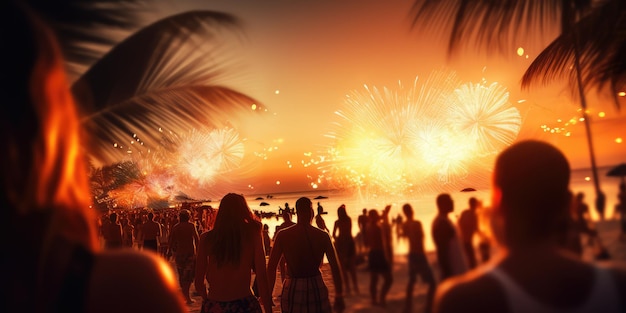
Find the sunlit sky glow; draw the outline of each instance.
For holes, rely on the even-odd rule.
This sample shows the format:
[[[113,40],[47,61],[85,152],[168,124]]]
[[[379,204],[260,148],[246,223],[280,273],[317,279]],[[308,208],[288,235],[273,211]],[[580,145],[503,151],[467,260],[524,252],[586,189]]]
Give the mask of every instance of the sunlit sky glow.
[[[288,191],[337,188],[358,190],[362,192],[400,194],[488,183],[494,155],[516,140],[531,138],[546,140],[560,147],[567,155],[574,169],[590,167],[581,109],[562,83],[522,91],[519,84],[524,69],[555,34],[547,33],[537,42],[524,41],[510,48],[508,55],[478,53],[469,48],[447,59],[443,35],[410,29],[409,13],[413,0],[380,1],[376,0],[323,1],[287,0],[197,1],[163,4],[156,15],[164,16],[191,9],[206,9],[231,13],[241,19],[246,37],[232,56],[238,66],[229,67],[228,86],[258,100],[249,109],[267,111],[263,118],[252,117],[229,129],[199,129],[176,137],[176,157],[169,156],[157,168],[142,156],[147,171],[153,171],[150,182],[136,188],[153,188],[156,183],[167,184],[174,178],[160,172],[163,167],[173,167],[192,184],[205,187],[227,181],[226,187],[239,188],[241,192],[265,194]],[[621,141],[626,135],[625,102],[619,112],[610,98],[591,95],[588,115],[591,120],[598,165],[609,166],[626,161],[626,145]],[[187,186],[186,192],[203,198],[210,195]],[[111,148],[126,150],[131,142]]]

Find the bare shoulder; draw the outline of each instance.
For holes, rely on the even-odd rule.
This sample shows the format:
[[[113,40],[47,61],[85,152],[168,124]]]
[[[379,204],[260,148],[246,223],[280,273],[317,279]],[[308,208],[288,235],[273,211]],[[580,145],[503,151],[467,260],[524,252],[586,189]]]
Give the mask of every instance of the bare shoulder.
[[[185,308],[172,271],[169,265],[155,254],[141,252],[129,249],[123,249],[116,251],[108,251],[98,254],[95,260],[90,283],[89,312],[185,312]]]
[[[309,227],[309,230],[311,230],[312,235],[313,233],[312,238],[313,238],[319,242],[327,242],[325,241],[331,242],[330,235],[329,233],[321,229],[311,226],[313,227]]]
[[[447,279],[438,286],[436,293],[434,305],[434,312],[440,313],[455,312],[507,312],[507,305],[504,296],[495,280],[487,275],[485,271],[480,269],[471,271],[463,275]]]

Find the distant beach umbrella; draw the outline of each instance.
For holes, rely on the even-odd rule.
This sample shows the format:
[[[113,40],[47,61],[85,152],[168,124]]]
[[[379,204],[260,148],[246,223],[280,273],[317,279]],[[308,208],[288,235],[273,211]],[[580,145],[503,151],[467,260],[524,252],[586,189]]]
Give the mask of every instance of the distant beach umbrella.
[[[617,166],[613,168],[607,172],[607,176],[615,177],[619,177],[624,181],[626,174],[626,163],[622,163]]]
[[[467,187],[469,188],[465,188],[460,191],[462,192],[473,192],[477,190],[475,188]]]
[[[262,200],[265,198],[262,197],[258,197],[254,200]]]
[[[313,199],[326,199],[329,197],[324,196],[320,196],[322,195],[316,197]]]
[[[261,201],[260,206],[269,206],[270,204],[266,202],[262,202]]]

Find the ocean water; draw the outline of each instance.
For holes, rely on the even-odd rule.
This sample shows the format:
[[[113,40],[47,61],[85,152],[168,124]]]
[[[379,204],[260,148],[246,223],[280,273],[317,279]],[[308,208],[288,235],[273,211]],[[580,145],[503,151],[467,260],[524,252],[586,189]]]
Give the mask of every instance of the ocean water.
[[[357,220],[363,209],[376,209],[381,213],[386,205],[391,205],[390,220],[402,213],[402,205],[408,203],[412,205],[416,219],[421,221],[425,231],[425,247],[427,251],[432,251],[434,247],[431,235],[431,224],[437,213],[435,199],[439,193],[428,193],[408,198],[379,196],[369,198],[344,192],[328,190],[316,190],[312,191],[276,194],[269,199],[262,195],[246,195],[249,207],[253,210],[278,213],[279,207],[284,208],[287,202],[292,209],[297,199],[301,197],[307,197],[312,200],[315,213],[318,201],[326,213],[323,217],[328,228],[332,233],[334,224],[337,219],[337,209],[340,205],[345,204],[347,212],[353,223],[352,232],[355,237],[359,231]],[[570,187],[573,193],[583,192],[585,196],[585,202],[589,205],[592,219],[597,220],[598,215],[595,209],[595,193],[591,170],[583,169],[572,171]],[[611,167],[599,168],[600,188],[606,196],[606,202],[605,217],[612,218],[616,203],[620,178],[605,176]],[[468,202],[471,197],[477,197],[487,208],[490,204],[491,198],[491,189],[480,189],[472,192],[449,192],[454,202],[454,212],[450,214],[451,219],[455,222],[461,212],[468,207]],[[275,227],[283,222],[281,217],[262,218],[263,224],[268,224],[270,231],[270,237],[274,235]],[[407,242],[394,237],[394,254],[407,254]],[[261,202],[270,203],[266,206],[260,206]],[[319,195],[328,198],[316,200]],[[255,200],[259,197],[263,197],[263,200]],[[295,215],[293,221],[298,220]]]

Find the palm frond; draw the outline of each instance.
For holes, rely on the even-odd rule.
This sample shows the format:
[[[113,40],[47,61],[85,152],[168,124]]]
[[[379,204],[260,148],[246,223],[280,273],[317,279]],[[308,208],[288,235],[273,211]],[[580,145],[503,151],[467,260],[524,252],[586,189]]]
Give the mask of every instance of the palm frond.
[[[592,0],[417,0],[412,8],[413,28],[450,29],[448,49],[449,54],[458,51],[462,45],[472,42],[478,45],[484,45],[487,51],[501,50],[509,47],[513,40],[522,36],[528,36],[543,33],[545,30],[560,26],[563,30],[568,24],[569,19],[581,16],[591,8]]]
[[[522,79],[522,87],[528,87],[535,83],[547,84],[557,79],[567,78],[573,86],[576,86],[576,74],[572,67],[574,63],[577,41],[579,46],[582,81],[586,91],[594,88],[601,89],[608,87],[614,96],[626,85],[626,4],[622,1],[612,1],[597,9],[574,25],[572,29],[562,34],[540,53],[527,70]],[[619,106],[619,101],[615,103]]]
[[[88,149],[92,156],[101,162],[108,163],[119,160],[120,150],[112,148],[115,143],[127,143],[131,135],[136,134],[145,142],[155,146],[162,136],[158,129],[183,132],[195,127],[223,127],[239,113],[252,111],[251,105],[257,103],[254,99],[219,84],[229,62],[225,41],[232,35],[237,36],[238,21],[230,15],[207,11],[192,11],[168,17],[148,26],[120,43],[93,66],[73,85],[72,90],[80,106],[84,124],[90,139]]]
[[[121,37],[137,31],[141,26],[143,18],[150,10],[146,2],[131,0],[120,1],[116,0],[60,0],[56,1],[42,0],[26,0],[27,4],[47,22],[56,34],[67,64],[67,70],[72,81],[84,73],[85,69],[95,63],[108,50],[121,41]]]
[[[193,85],[173,88],[154,89],[149,93],[138,96],[118,104],[113,105],[87,117],[84,121],[85,130],[91,139],[87,144],[87,149],[92,157],[102,163],[108,163],[118,161],[124,155],[131,144],[144,144],[148,147],[154,148],[161,145],[164,135],[161,131],[165,130],[180,134],[194,128],[220,128],[230,126],[231,121],[236,121],[243,114],[256,112],[251,109],[251,105],[257,102],[254,99],[226,87]],[[134,135],[142,141],[135,140]]]

